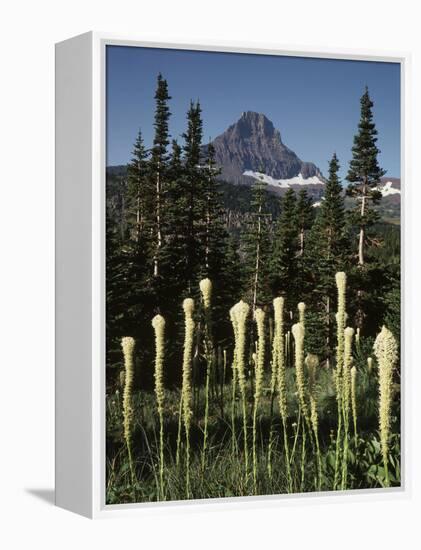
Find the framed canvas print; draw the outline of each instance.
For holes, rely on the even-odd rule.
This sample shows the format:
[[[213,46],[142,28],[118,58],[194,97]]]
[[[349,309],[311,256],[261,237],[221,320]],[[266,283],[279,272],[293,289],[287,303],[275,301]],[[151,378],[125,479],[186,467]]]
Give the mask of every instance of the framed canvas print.
[[[88,33],[56,45],[56,198],[57,225],[56,504],[90,517],[108,516],[148,506],[251,502],[312,495],[316,498],[371,498],[380,492],[389,498],[405,493],[405,369],[402,333],[402,215],[405,192],[405,58],[360,53],[295,51],[227,45],[154,44]]]

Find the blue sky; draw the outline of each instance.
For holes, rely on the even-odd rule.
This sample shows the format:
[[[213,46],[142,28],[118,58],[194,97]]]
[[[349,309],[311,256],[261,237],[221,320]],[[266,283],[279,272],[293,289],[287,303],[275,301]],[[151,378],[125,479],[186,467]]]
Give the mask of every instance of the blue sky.
[[[254,111],[264,113],[280,131],[282,139],[303,161],[312,161],[326,174],[329,159],[335,150],[341,164],[341,176],[345,176],[359,117],[359,100],[367,84],[374,103],[374,117],[379,133],[380,163],[389,176],[400,177],[400,65],[395,63],[370,62],[243,54],[236,54],[115,46],[107,46],[107,165],[124,164],[128,162],[138,129],[142,129],[146,145],[150,147],[153,137],[154,94],[157,74],[161,72],[168,82],[171,99],[170,131],[173,138],[178,138],[185,128],[185,116],[191,99],[199,99],[203,108],[204,140],[213,139],[238,119],[243,111]]]

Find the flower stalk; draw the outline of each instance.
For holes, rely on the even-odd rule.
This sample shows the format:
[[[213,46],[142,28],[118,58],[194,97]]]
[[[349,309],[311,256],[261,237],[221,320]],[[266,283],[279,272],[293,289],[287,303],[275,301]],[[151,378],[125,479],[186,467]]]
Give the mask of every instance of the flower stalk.
[[[336,489],[339,481],[339,466],[341,459],[342,422],[343,412],[342,389],[342,375],[344,356],[344,346],[345,344],[344,335],[346,319],[346,274],[343,272],[339,272],[335,275],[337,290],[337,297],[338,301],[336,318],[337,326],[337,341],[336,358],[335,379],[336,395],[338,416],[335,459],[335,465],[333,487],[334,491]]]
[[[390,484],[388,466],[389,445],[391,430],[391,417],[392,393],[393,375],[398,357],[398,346],[395,338],[390,330],[383,326],[381,331],[377,336],[374,345],[374,350],[378,363],[379,385],[379,426],[381,445],[381,449],[385,473],[385,486],[389,488]]]
[[[152,325],[155,335],[155,370],[154,374],[155,384],[155,391],[160,428],[159,441],[159,470],[160,492],[160,499],[164,500],[165,497],[164,492],[164,406],[165,396],[163,371],[164,367],[164,352],[165,342],[164,338],[165,328],[165,319],[160,315],[156,315],[152,321]]]
[[[186,442],[186,496],[190,499],[190,432],[192,412],[192,397],[191,374],[194,339],[194,321],[193,317],[194,307],[194,301],[190,298],[186,298],[183,303],[183,307],[185,318],[185,334],[183,356],[182,379],[182,411]]]
[[[265,356],[265,313],[261,308],[257,308],[254,314],[257,327],[258,342],[257,345],[257,354],[255,364],[255,388],[254,399],[253,422],[253,475],[254,493],[257,494],[257,418],[259,403],[262,393],[263,380]]]
[[[342,472],[341,489],[345,490],[347,486],[348,456],[349,444],[349,424],[351,408],[351,375],[352,353],[352,346],[354,334],[354,329],[350,327],[347,327],[344,332],[344,354],[343,363],[342,386],[342,395],[343,417],[344,428],[343,441],[343,451]]]
[[[212,338],[211,315],[212,282],[207,278],[200,281],[199,286],[202,296],[205,318],[205,326],[204,345],[206,361],[205,399],[205,407],[204,430],[202,456],[201,465],[202,463],[202,474],[205,469],[207,445],[208,445],[208,432],[209,410],[209,394],[211,373],[214,357],[214,352]]]
[[[355,365],[351,369],[351,400],[352,412],[354,432],[354,436],[355,446],[357,445],[357,399],[356,395],[357,391],[356,389],[357,379],[357,371]]]
[[[124,360],[124,370],[125,374],[124,379],[123,406],[123,422],[124,436],[128,457],[129,466],[133,496],[133,500],[136,500],[135,492],[136,482],[136,477],[133,458],[132,443],[132,430],[133,412],[132,397],[134,370],[134,358],[135,340],[131,337],[123,337],[121,343]]]
[[[235,319],[234,335],[236,339],[235,352],[237,376],[238,376],[238,383],[242,402],[243,424],[243,434],[244,456],[246,478],[248,475],[249,467],[248,446],[247,423],[246,392],[246,377],[245,356],[246,334],[246,325],[249,312],[249,305],[243,301],[239,301],[232,309],[232,312]]]
[[[317,405],[316,373],[319,366],[319,358],[313,354],[307,354],[305,361],[309,375],[309,385],[310,407],[310,419],[313,432],[316,450],[317,472],[318,470],[317,483],[317,490],[320,491],[322,487],[322,465],[320,447],[318,432],[319,423]]]

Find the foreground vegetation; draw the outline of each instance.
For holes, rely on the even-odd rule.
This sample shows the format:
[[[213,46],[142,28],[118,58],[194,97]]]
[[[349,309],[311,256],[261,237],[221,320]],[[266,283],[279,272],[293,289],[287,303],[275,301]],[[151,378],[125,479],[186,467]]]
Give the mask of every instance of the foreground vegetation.
[[[392,333],[384,327],[375,340],[362,338],[349,327],[345,327],[345,273],[337,275],[338,295],[337,327],[338,333],[335,366],[321,365],[317,356],[310,353],[304,355],[305,327],[305,305],[300,302],[292,332],[284,332],[283,298],[275,299],[271,313],[256,309],[252,322],[249,305],[241,301],[232,308],[233,348],[218,351],[214,348],[211,336],[211,281],[203,280],[201,308],[194,313],[194,302],[188,299],[184,301],[185,331],[182,389],[169,391],[163,388],[163,369],[172,368],[165,361],[165,319],[158,315],[153,320],[156,335],[155,392],[132,392],[134,342],[133,338],[123,338],[124,368],[121,372],[121,388],[107,398],[108,461],[107,466],[107,503],[287,493],[391,486],[400,484],[399,386],[396,370],[397,345]],[[194,377],[194,346],[196,341],[206,365],[203,382]],[[250,341],[251,323],[259,325],[257,342]],[[265,320],[273,314],[273,325]]]

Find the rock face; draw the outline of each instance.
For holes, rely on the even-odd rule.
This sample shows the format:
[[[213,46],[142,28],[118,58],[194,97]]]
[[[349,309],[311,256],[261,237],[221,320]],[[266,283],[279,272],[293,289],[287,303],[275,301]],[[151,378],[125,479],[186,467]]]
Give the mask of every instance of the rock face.
[[[312,163],[303,161],[282,142],[280,132],[274,128],[273,124],[264,114],[248,111],[243,113],[239,120],[213,141],[217,163],[221,169],[221,178],[234,184],[250,184],[253,180],[248,176],[243,175],[245,171],[263,173],[275,179],[289,179],[301,174],[303,178],[309,178],[315,176],[322,177],[318,168]]]

